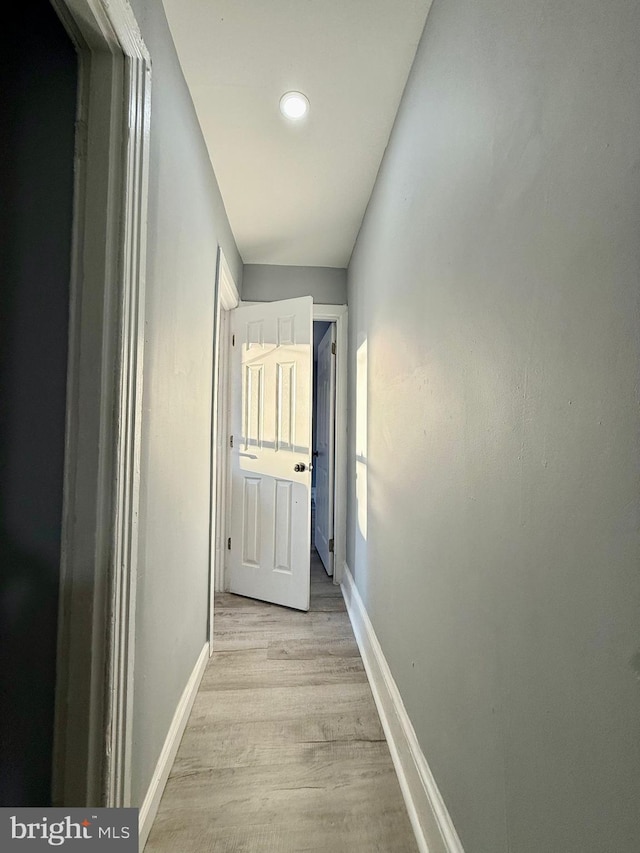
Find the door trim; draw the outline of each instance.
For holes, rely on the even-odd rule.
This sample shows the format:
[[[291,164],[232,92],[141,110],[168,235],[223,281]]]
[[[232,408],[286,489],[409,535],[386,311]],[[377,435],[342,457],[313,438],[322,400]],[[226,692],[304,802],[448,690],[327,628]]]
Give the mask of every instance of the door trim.
[[[335,569],[334,550],[335,537],[334,532],[335,521],[334,516],[335,492],[335,433],[336,411],[336,366],[335,362],[337,342],[337,332],[335,323],[329,323],[322,338],[318,341],[317,360],[315,364],[316,348],[316,333],[314,320],[314,382],[316,386],[313,392],[313,398],[316,404],[313,414],[315,429],[314,462],[316,510],[315,515],[315,526],[312,530],[312,539],[315,543],[315,548],[328,577],[333,578]],[[329,399],[327,403],[330,425],[328,444],[329,449],[328,470],[329,493],[332,497],[330,515],[330,521],[326,538],[326,554],[324,546],[319,547],[318,528],[319,505],[318,496],[318,473],[320,462],[320,455],[316,455],[319,449],[320,413],[319,405],[320,397],[319,393],[320,371],[320,347],[328,334],[330,345],[329,357],[330,361],[329,374]]]
[[[335,470],[334,493],[334,566],[333,582],[336,585],[341,585],[343,578],[343,567],[346,561],[347,513],[347,467],[348,461],[347,422],[348,306],[344,304],[318,304],[314,302],[312,320],[334,322],[336,326],[336,395],[335,418]],[[257,304],[252,300],[245,302],[241,300],[240,305]]]
[[[53,775],[53,803],[59,805],[126,806],[130,804],[135,608],[140,470],[148,170],[149,166],[151,61],[128,0],[51,0],[76,48],[79,62],[67,399],[63,523]]]
[[[346,560],[347,466],[347,401],[348,307],[344,305],[323,305],[314,303],[313,320],[334,322],[336,326],[336,387],[335,410],[335,441],[334,456],[335,464],[334,487],[334,565],[333,584],[340,585],[343,579],[343,566]]]
[[[215,331],[212,407],[210,537],[209,600],[208,631],[209,655],[213,654],[214,625],[214,595],[224,589],[225,555],[224,541],[226,536],[229,491],[228,487],[229,473],[228,457],[230,349],[229,344],[230,311],[239,304],[239,296],[236,284],[221,247],[219,245],[216,281]]]

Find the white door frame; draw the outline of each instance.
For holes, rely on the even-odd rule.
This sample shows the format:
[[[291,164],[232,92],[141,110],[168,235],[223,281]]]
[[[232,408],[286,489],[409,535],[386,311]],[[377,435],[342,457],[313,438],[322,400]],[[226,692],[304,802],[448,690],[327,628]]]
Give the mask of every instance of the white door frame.
[[[228,446],[230,399],[229,395],[230,359],[230,311],[239,305],[239,296],[236,284],[221,247],[219,247],[216,284],[215,333],[213,379],[212,418],[210,545],[209,596],[209,620],[208,635],[210,656],[213,652],[214,624],[214,594],[224,590],[225,577],[226,547],[229,489],[228,485],[230,473]]]
[[[79,62],[69,340],[63,519],[57,669],[53,804],[122,807],[130,804],[135,607],[141,435],[151,65],[137,22],[127,0],[51,0],[76,48]]]
[[[336,385],[335,408],[335,442],[334,457],[335,463],[334,486],[334,564],[333,583],[340,586],[343,576],[343,566],[346,560],[347,466],[347,395],[348,309],[346,305],[314,305],[313,321],[325,321],[334,322],[336,326]]]
[[[314,366],[314,396],[315,406],[313,414],[315,426],[314,464],[316,509],[315,514],[315,524],[312,535],[316,550],[328,576],[333,577],[334,569],[334,549],[335,543],[334,528],[335,477],[336,365],[336,323],[329,323],[322,337],[318,340],[317,362]],[[329,394],[324,396],[324,406],[321,412],[321,396],[320,392],[321,368],[329,373],[322,376],[327,383]],[[321,468],[326,468],[327,483],[324,495],[317,477]],[[326,453],[319,452],[322,433],[327,424],[328,419],[329,425],[325,448]],[[326,501],[318,498],[330,497],[330,505],[326,528],[322,524]],[[315,359],[316,335],[314,327],[314,357]],[[328,347],[322,344],[328,340]]]
[[[332,580],[335,585],[340,585],[343,578],[343,567],[346,560],[347,468],[348,453],[347,438],[347,376],[348,354],[348,305],[322,304],[313,303],[313,321],[335,322],[336,328],[336,390],[335,413],[335,466],[334,489],[334,572]],[[227,482],[227,507],[230,495],[230,483]],[[240,305],[256,304],[252,301],[241,301]]]

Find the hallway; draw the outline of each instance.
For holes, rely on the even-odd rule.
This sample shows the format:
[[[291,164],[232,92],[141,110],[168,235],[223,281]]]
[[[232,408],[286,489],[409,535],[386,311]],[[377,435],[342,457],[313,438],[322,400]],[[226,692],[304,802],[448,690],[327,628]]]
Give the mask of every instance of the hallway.
[[[311,610],[307,614],[227,594],[216,596],[214,655],[209,662],[147,844],[145,853],[271,853],[302,853],[306,851],[405,853],[418,850],[339,587],[330,582],[314,549],[311,561]]]

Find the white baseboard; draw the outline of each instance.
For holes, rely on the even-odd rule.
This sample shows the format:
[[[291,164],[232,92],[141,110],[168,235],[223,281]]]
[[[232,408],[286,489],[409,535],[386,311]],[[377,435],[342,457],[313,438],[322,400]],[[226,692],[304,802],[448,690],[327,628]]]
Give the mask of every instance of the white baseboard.
[[[462,845],[419,743],[403,702],[350,571],[345,562],[341,587],[349,615],[383,727],[420,852],[425,853],[464,853]]]
[[[197,693],[209,656],[209,644],[206,642],[199,656],[193,671],[186,685],[177,707],[145,798],[139,813],[139,850],[143,851],[159,806],[162,795],[168,778]]]

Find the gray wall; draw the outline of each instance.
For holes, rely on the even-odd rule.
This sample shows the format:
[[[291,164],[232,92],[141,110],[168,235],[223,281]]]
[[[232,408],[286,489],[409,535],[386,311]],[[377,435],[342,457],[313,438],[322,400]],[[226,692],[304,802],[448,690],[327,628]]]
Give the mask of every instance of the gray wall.
[[[77,70],[77,58],[72,44],[50,3],[17,4],[4,33],[0,88],[1,139],[0,270],[0,652],[0,807],[51,805],[51,777],[65,433],[67,357]]]
[[[337,268],[247,264],[244,268],[242,299],[246,301],[271,301],[310,295],[316,304],[345,304],[347,300],[347,277],[346,270]]]
[[[351,448],[348,561],[431,768],[468,853],[635,853],[640,847],[640,636],[638,384],[640,299],[640,98],[640,4],[634,1],[435,0],[349,269]]]
[[[154,0],[131,0],[153,62],[148,250],[139,572],[137,595],[134,719],[133,804],[141,805],[181,694],[206,639],[207,626],[210,436],[214,295],[217,242],[221,244],[239,287],[242,269],[201,133],[173,46],[161,4]]]

